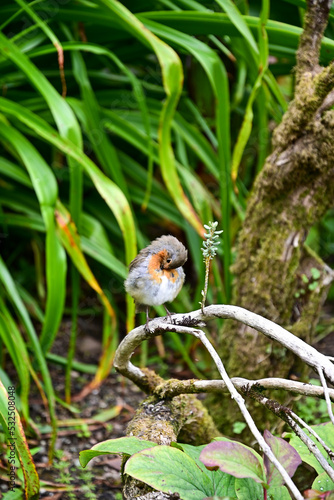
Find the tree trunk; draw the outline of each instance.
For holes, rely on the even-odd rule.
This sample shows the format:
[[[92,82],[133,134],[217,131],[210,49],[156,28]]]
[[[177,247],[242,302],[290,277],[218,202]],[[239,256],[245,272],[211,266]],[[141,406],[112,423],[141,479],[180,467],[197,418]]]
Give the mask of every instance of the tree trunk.
[[[334,203],[334,109],[334,63],[323,69],[319,64],[319,51],[329,12],[329,2],[325,0],[309,0],[303,33],[301,37],[297,58],[295,96],[273,136],[273,149],[255,183],[249,200],[246,217],[239,237],[237,259],[233,269],[235,275],[234,304],[244,307],[276,322],[310,343],[330,284],[333,279],[333,272],[315,255],[305,247],[304,242],[309,230]],[[227,321],[224,328],[220,353],[230,376],[242,376],[248,378],[275,377],[288,377],[294,361],[292,356],[273,344],[269,346],[267,339],[251,328]],[[228,432],[228,422],[235,420],[234,410],[228,403],[224,409],[224,432]]]

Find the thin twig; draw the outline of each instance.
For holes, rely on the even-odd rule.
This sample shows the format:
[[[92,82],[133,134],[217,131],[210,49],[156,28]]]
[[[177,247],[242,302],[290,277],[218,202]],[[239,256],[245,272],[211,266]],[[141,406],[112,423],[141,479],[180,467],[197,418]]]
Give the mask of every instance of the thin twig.
[[[201,340],[213,359],[232,397],[238,405],[252,433],[263,451],[278,470],[295,498],[298,500],[304,499],[284,468],[277,459],[257,428],[253,420],[246,407],[244,400],[235,388],[227,374],[222,361],[202,330],[176,324],[172,325],[160,321],[150,333],[150,335],[146,329],[146,333],[140,332],[141,338],[147,338],[147,335],[154,336],[164,331],[171,331],[177,333],[183,333],[190,334]],[[115,356],[116,368],[123,373],[122,369],[120,369],[120,353],[118,352],[121,346],[127,343],[127,338],[129,343],[133,348],[135,339],[128,339],[132,332],[130,332],[125,338],[118,349]],[[137,373],[133,370],[134,366],[127,360],[126,364],[122,366],[124,367],[127,373],[132,372],[137,378]],[[152,320],[150,327],[153,322]]]
[[[209,275],[210,267],[210,259],[206,257],[205,262],[206,269],[205,274],[205,281],[204,288],[202,292],[202,296],[201,307],[202,314],[204,314],[204,310],[206,299],[208,288]]]
[[[334,463],[334,454],[333,452],[323,440],[315,431],[315,430],[296,414],[292,411],[290,411],[290,416],[303,427],[311,434],[312,434],[325,450],[327,453],[331,461]]]
[[[254,421],[247,409],[244,399],[242,397],[235,388],[225,369],[225,368],[218,354],[215,350],[203,331],[198,329],[191,329],[188,327],[183,327],[178,331],[181,333],[189,333],[200,339],[201,341],[208,351],[216,365],[218,370],[228,389],[232,397],[236,402],[250,430],[261,448],[270,461],[272,462],[279,472],[295,498],[299,500],[303,500],[303,496],[300,493],[287,472],[275,456],[256,426]]]
[[[334,425],[334,416],[333,414],[332,407],[329,394],[328,389],[327,383],[325,378],[324,375],[323,371],[321,367],[318,367],[318,371],[320,379],[324,392],[328,412],[330,419]]]
[[[312,440],[301,428],[293,418],[292,418],[290,409],[283,406],[279,403],[277,401],[271,400],[260,394],[255,391],[250,391],[249,393],[252,398],[259,402],[287,423],[291,427],[294,432],[301,440],[316,459],[324,470],[334,482],[334,470],[329,464],[320,451],[317,446]]]

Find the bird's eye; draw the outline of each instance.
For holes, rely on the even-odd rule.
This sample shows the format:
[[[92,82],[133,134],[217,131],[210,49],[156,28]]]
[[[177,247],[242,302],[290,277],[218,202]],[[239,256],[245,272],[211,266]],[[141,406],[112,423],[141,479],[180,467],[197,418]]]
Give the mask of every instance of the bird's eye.
[[[172,259],[170,258],[166,260],[166,263],[169,263],[167,264],[171,263]]]

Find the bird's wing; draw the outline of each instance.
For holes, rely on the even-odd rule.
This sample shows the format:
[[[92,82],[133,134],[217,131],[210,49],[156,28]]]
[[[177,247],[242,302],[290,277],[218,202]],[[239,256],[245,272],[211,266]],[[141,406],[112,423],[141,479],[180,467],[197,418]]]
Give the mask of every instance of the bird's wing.
[[[132,261],[129,266],[129,270],[130,272],[136,267],[141,265],[150,254],[152,252],[147,248],[143,248],[139,253]]]

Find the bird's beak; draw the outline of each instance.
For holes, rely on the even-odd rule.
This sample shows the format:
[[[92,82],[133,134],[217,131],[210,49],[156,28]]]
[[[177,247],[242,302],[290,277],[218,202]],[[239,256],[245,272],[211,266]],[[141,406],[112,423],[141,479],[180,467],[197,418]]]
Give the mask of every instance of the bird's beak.
[[[170,269],[175,269],[184,265],[187,260],[187,255],[180,257],[177,259],[172,261],[168,267]]]

